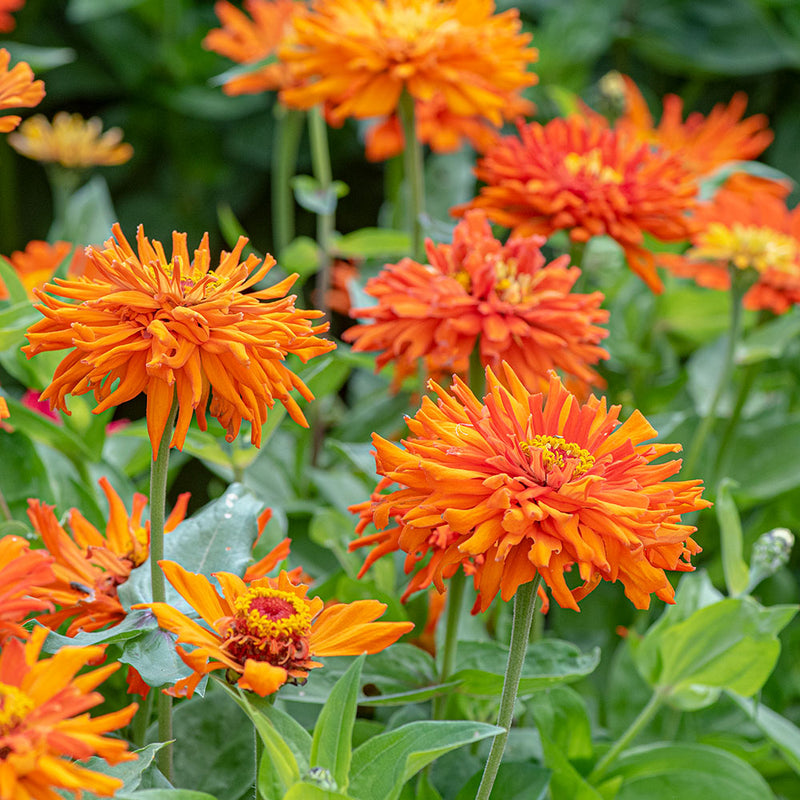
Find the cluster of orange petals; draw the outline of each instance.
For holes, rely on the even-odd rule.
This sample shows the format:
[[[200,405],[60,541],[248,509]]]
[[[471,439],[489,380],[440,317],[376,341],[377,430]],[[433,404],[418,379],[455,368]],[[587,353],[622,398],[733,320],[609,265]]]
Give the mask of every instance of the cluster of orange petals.
[[[140,493],[135,493],[130,515],[121,499],[105,477],[99,481],[109,505],[109,518],[103,534],[76,509],[72,508],[67,519],[72,536],[62,527],[50,506],[34,499],[29,500],[28,516],[35,530],[41,537],[47,552],[53,557],[55,580],[32,582],[31,591],[34,597],[53,602],[59,607],[57,611],[40,615],[38,621],[54,630],[69,621],[66,635],[73,636],[82,631],[93,631],[121,622],[126,615],[117,595],[118,586],[127,580],[132,569],[144,563],[149,554],[149,521],[142,522],[142,515],[148,499]],[[174,529],[184,518],[189,497],[188,493],[181,495],[165,523],[165,532]]]
[[[134,759],[135,755],[127,751],[127,742],[104,735],[129,723],[138,706],[134,704],[115,712],[92,717],[85,712],[103,702],[103,696],[93,690],[121,665],[114,663],[77,675],[79,670],[102,659],[103,647],[65,647],[50,658],[40,659],[41,650],[48,633],[45,628],[36,628],[27,642],[11,639],[4,646],[0,655],[0,791],[4,800],[56,800],[61,796],[52,789],[58,788],[70,791],[78,798],[83,790],[102,796],[112,796],[123,784],[123,780],[95,772],[75,762],[97,755],[112,764]]]
[[[283,364],[288,353],[294,353],[303,361],[331,350],[336,345],[313,335],[327,330],[327,324],[314,328],[309,321],[322,316],[322,312],[295,309],[295,296],[284,296],[297,277],[291,276],[268,289],[248,292],[276,263],[270,255],[258,269],[259,259],[253,255],[239,262],[248,239],[241,237],[231,253],[222,252],[218,266],[212,270],[207,233],[191,257],[184,234],[173,233],[173,256],[169,260],[160,241],[150,242],[139,227],[135,252],[116,223],[112,228],[116,241],[110,238],[103,247],[86,249],[93,279],[58,280],[44,288],[64,301],[38,290],[43,318],[26,332],[30,344],[23,348],[29,357],[41,352],[69,349],[41,397],[66,412],[65,396],[93,391],[98,404],[95,414],[147,392],[147,425],[155,458],[174,401],[177,405],[177,423],[170,445],[182,448],[193,414],[204,431],[206,427],[206,410],[226,428],[229,442],[237,436],[243,419],[251,422],[251,442],[258,447],[268,411],[278,399],[297,423],[308,425],[290,391],[296,388],[305,399],[313,399],[306,385]]]
[[[800,302],[800,206],[789,210],[784,199],[769,190],[747,195],[724,188],[716,193],[712,201],[699,206],[695,213],[696,230],[691,239],[692,247],[682,255],[660,253],[659,262],[675,275],[693,279],[699,286],[727,291],[731,285],[731,267],[752,270],[753,283],[743,297],[743,307],[754,310],[767,309],[779,315]]]
[[[23,7],[25,0],[0,0],[0,32],[9,32],[15,28],[16,22],[10,12],[17,11]]]
[[[6,49],[0,48],[0,112],[10,108],[28,107],[34,107],[42,100],[45,94],[44,83],[40,80],[34,80],[34,75],[29,65],[25,62],[19,62],[9,71],[10,55]],[[0,133],[6,133],[15,129],[21,121],[21,117],[14,115],[0,116]]]
[[[279,58],[290,67],[297,84],[282,90],[281,99],[288,107],[308,108],[325,103],[331,124],[340,124],[348,117],[366,118],[393,114],[404,89],[417,101],[432,101],[438,97],[453,114],[465,117],[480,116],[499,126],[503,123],[503,110],[522,88],[532,85],[536,79],[526,66],[537,59],[537,51],[529,47],[530,35],[521,33],[519,15],[515,8],[495,15],[493,0],[316,0],[309,9],[296,14],[292,29],[279,50]]]
[[[426,241],[427,265],[405,258],[368,281],[365,291],[377,300],[377,306],[351,310],[352,315],[368,322],[345,331],[344,340],[353,341],[355,351],[380,350],[376,363],[378,369],[393,361],[395,365],[393,387],[397,389],[405,377],[416,374],[421,358],[429,376],[438,379],[447,373],[467,373],[471,352],[478,345],[481,363],[497,368],[505,359],[529,387],[547,387],[549,370],[559,369],[585,383],[599,385],[602,379],[590,366],[608,355],[598,344],[608,333],[597,324],[606,322],[609,314],[599,307],[604,297],[598,292],[587,294],[570,293],[581,271],[569,265],[568,255],[547,264],[540,248],[544,241],[541,237],[512,237],[506,245],[495,239],[483,211],[470,211],[454,230],[452,245]]]
[[[535,122],[519,126],[519,135],[501,137],[478,162],[475,175],[486,184],[477,198],[455,212],[462,213],[466,207],[484,208],[491,220],[512,229],[517,235],[550,235],[559,230],[566,230],[574,242],[586,242],[594,236],[607,235],[621,244],[630,267],[653,291],[660,292],[663,288],[656,271],[654,256],[644,244],[644,235],[648,234],[663,241],[681,241],[689,238],[690,225],[687,213],[693,209],[697,192],[696,176],[675,156],[655,150],[630,136],[609,129],[603,121],[573,114],[566,119],[558,118],[544,125]]]
[[[14,251],[7,259],[15,271],[30,298],[34,298],[33,289],[43,287],[54,275],[74,247],[71,243],[63,241],[51,243],[39,240],[33,240],[28,243],[23,251]],[[69,265],[67,275],[75,278],[82,273],[85,258],[82,248],[77,248],[74,253]],[[0,300],[8,298],[8,289],[0,279]]]
[[[52,610],[51,602],[31,596],[34,586],[51,583],[54,579],[51,556],[42,550],[30,550],[28,542],[18,536],[8,535],[0,539],[0,648],[10,636],[27,638],[28,632],[21,624],[29,614]]]
[[[579,601],[603,580],[623,582],[626,594],[637,608],[648,608],[652,593],[671,603],[675,594],[664,570],[691,571],[689,557],[700,549],[689,535],[696,529],[681,523],[679,515],[709,506],[701,497],[701,480],[666,481],[680,470],[680,460],[651,463],[681,449],[680,445],[648,443],[657,433],[638,411],[618,426],[619,407],[593,397],[581,406],[553,375],[547,397],[529,392],[506,364],[502,383],[487,368],[487,394],[482,404],[458,377],[449,393],[432,382],[438,403],[425,396],[420,410],[408,423],[412,435],[399,447],[375,434],[377,472],[384,476],[383,486],[395,481],[401,487],[353,508],[361,517],[351,549],[374,545],[363,570],[381,556],[398,549],[406,554],[406,572],[418,571],[412,579],[413,590],[432,584],[443,591],[444,581],[462,567],[472,576],[479,595],[475,610],[485,611],[499,591],[506,602],[539,572],[559,605],[577,610]],[[582,584],[570,589],[564,577],[576,564]],[[378,533],[364,533],[370,521],[378,527]]]
[[[232,573],[220,572],[214,574],[223,591],[221,596],[207,577],[188,572],[175,562],[159,561],[167,579],[198,613],[206,628],[166,603],[140,604],[133,608],[151,608],[161,627],[178,635],[178,643],[195,646],[191,652],[177,646],[177,652],[194,673],[186,688],[190,696],[202,676],[220,668],[236,676],[238,686],[264,696],[274,693],[287,682],[305,682],[310,669],[323,665],[312,659],[320,657],[380,652],[414,627],[409,622],[374,622],[386,609],[385,604],[372,600],[325,606],[320,598],[307,598],[308,585],[295,583],[284,570],[276,579],[265,577],[247,583]]]
[[[203,42],[205,48],[241,64],[255,64],[266,59],[274,53],[283,40],[294,16],[304,5],[294,0],[245,0],[244,7],[251,17],[225,0],[218,0],[213,7],[223,27],[209,31]],[[290,84],[291,80],[287,66],[279,62],[258,66],[252,71],[226,81],[223,91],[230,95],[250,94],[281,89]]]

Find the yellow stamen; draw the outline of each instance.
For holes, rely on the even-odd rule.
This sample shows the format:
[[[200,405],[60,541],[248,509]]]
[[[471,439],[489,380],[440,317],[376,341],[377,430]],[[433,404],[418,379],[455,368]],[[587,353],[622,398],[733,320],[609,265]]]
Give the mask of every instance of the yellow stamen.
[[[308,602],[292,593],[266,587],[251,587],[248,591],[235,599],[234,606],[237,613],[237,618],[245,622],[251,635],[269,638],[300,637],[308,635],[311,624],[311,616]]]
[[[762,273],[771,268],[786,272],[797,270],[800,251],[797,240],[790,236],[766,227],[733,223],[730,227],[715,221],[700,235],[698,245],[689,250],[688,257],[694,260],[717,260],[730,262],[740,269],[751,267]]]
[[[564,163],[567,169],[573,176],[581,172],[598,179],[602,182],[620,184],[623,180],[622,175],[609,165],[603,164],[603,157],[601,152],[597,147],[582,155],[572,151],[565,156]]]
[[[0,735],[4,735],[15,728],[34,708],[35,704],[26,694],[16,687],[0,683]]]
[[[595,462],[594,457],[587,450],[572,442],[568,442],[559,436],[535,435],[529,440],[521,442],[520,446],[524,453],[529,454],[531,449],[536,449],[540,452],[543,465],[548,472],[554,468],[564,469],[568,460],[577,462],[572,473],[572,477],[578,477],[591,469]]]
[[[530,299],[533,293],[532,289],[533,277],[528,274],[518,274],[518,263],[515,259],[511,258],[506,261],[498,260],[495,264],[495,289],[502,300],[514,304],[524,302]]]

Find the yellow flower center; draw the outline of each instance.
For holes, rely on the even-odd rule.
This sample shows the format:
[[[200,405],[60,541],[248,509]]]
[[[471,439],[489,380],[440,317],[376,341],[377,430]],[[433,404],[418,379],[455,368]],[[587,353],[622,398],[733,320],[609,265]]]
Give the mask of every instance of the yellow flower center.
[[[575,443],[566,441],[560,436],[538,435],[520,443],[520,447],[526,454],[530,455],[531,450],[535,449],[539,451],[544,469],[547,473],[555,468],[564,469],[569,462],[575,465],[571,477],[578,477],[591,469],[595,462],[594,457],[586,450]]]
[[[470,274],[466,270],[462,269],[453,275],[453,276],[458,283],[463,287],[466,292],[471,292],[472,287],[472,283]]]
[[[0,683],[0,735],[6,735],[23,721],[26,716],[34,709],[35,705],[31,698],[18,688],[7,684]]]
[[[498,260],[495,265],[495,290],[502,300],[513,304],[517,304],[529,300],[533,293],[532,288],[533,279],[530,274],[518,274],[518,262],[512,258],[507,261]]]
[[[623,179],[621,174],[609,165],[603,163],[603,157],[599,148],[595,148],[583,154],[575,152],[568,153],[564,158],[564,164],[569,173],[574,176],[580,173],[596,178],[605,183],[620,184]]]
[[[270,639],[303,637],[308,635],[311,625],[311,618],[308,601],[292,593],[266,587],[252,587],[234,601],[239,631],[246,627],[248,635]]]
[[[800,247],[797,240],[792,237],[769,228],[735,223],[729,227],[719,222],[710,224],[701,235],[697,246],[690,249],[688,253],[689,258],[697,260],[718,260],[730,262],[742,270],[752,267],[762,274],[769,268],[789,272],[797,269]]]
[[[145,266],[153,274],[161,273],[167,275],[170,279],[174,276],[177,266],[180,274],[180,289],[185,292],[189,291],[201,281],[205,280],[204,288],[206,292],[217,288],[222,282],[212,269],[205,274],[200,268],[192,264],[186,265],[180,256],[175,255],[172,260],[166,263],[152,263]]]

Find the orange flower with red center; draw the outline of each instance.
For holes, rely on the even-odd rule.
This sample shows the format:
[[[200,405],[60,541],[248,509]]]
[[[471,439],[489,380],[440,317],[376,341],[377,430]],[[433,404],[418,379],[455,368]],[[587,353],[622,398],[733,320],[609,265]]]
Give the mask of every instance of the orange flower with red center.
[[[706,507],[699,480],[666,481],[680,470],[680,460],[651,463],[680,449],[680,445],[648,443],[657,433],[638,411],[617,428],[619,408],[593,396],[582,406],[552,375],[548,396],[529,393],[508,365],[503,365],[503,384],[487,369],[487,393],[482,404],[457,376],[449,393],[432,382],[439,403],[425,397],[416,416],[407,422],[413,435],[399,447],[374,434],[377,472],[402,487],[353,509],[360,512],[359,537],[350,549],[372,544],[380,554],[396,548],[406,553],[406,571],[417,569],[426,577],[415,582],[415,589],[434,583],[441,592],[444,580],[462,565],[472,572],[479,596],[475,610],[485,611],[499,591],[506,602],[539,572],[560,606],[578,610],[578,602],[603,580],[623,582],[626,594],[637,608],[648,608],[652,594],[671,603],[675,594],[664,570],[691,571],[689,557],[700,549],[690,535],[696,528],[681,523],[679,515]],[[582,584],[570,589],[564,576],[576,564]],[[378,534],[362,535],[369,520],[379,528]],[[365,568],[376,558],[370,553]],[[398,527],[384,531],[392,521]]]
[[[15,251],[7,258],[29,295],[33,300],[33,288],[40,288],[51,279],[68,254],[72,251],[72,244],[64,241],[58,241],[52,244],[44,241],[34,240],[27,244],[24,251]],[[76,264],[84,257],[78,249],[72,260],[69,273],[73,273],[72,264]],[[4,283],[0,279],[0,299],[8,299],[8,293]]]
[[[174,562],[159,561],[168,580],[208,626],[204,627],[165,603],[140,604],[133,608],[151,608],[161,627],[178,635],[178,643],[194,645],[192,652],[177,646],[180,657],[195,673],[194,686],[203,675],[224,668],[229,681],[263,696],[273,693],[286,683],[301,683],[306,680],[309,670],[323,665],[312,659],[320,657],[380,652],[414,627],[410,622],[374,622],[386,610],[386,605],[372,599],[325,606],[320,598],[307,599],[308,585],[294,583],[283,570],[277,579],[261,578],[247,584],[238,576],[225,572],[214,573],[222,589],[221,596],[205,576],[190,573]]]
[[[610,130],[604,122],[574,114],[566,119],[557,118],[544,125],[533,123],[519,126],[519,136],[502,137],[479,161],[475,171],[478,178],[486,184],[474,200],[454,212],[462,214],[467,207],[483,208],[491,220],[512,229],[518,236],[549,235],[559,230],[566,230],[574,242],[586,242],[594,236],[608,235],[623,247],[629,267],[657,293],[663,288],[656,271],[654,255],[644,246],[644,235],[649,234],[663,241],[687,240],[691,229],[685,212],[693,210],[697,188],[694,175],[677,157],[658,152],[626,135]]]
[[[281,100],[289,107],[309,108],[325,103],[331,124],[340,124],[348,117],[366,118],[393,114],[404,89],[417,100],[430,101],[438,96],[454,115],[483,117],[499,127],[503,121],[503,110],[522,88],[536,83],[536,77],[526,67],[537,59],[537,51],[529,46],[530,36],[520,32],[519,12],[514,9],[495,15],[492,0],[316,0],[310,9],[297,13],[292,30],[278,54],[289,66],[297,83],[281,92]]]
[[[241,64],[257,63],[274,54],[289,29],[292,18],[303,5],[293,0],[245,0],[244,7],[251,17],[225,0],[219,0],[214,7],[223,27],[209,32],[202,44],[206,48]],[[278,90],[291,83],[287,66],[280,63],[270,63],[256,68],[250,73],[228,80],[224,85],[225,94],[236,95]]]
[[[608,320],[608,313],[600,308],[602,293],[574,294],[570,292],[581,271],[569,265],[568,255],[547,264],[541,252],[542,237],[514,237],[505,245],[494,238],[484,212],[472,210],[455,228],[452,245],[425,241],[429,264],[420,264],[408,258],[386,268],[366,284],[366,292],[379,301],[375,307],[353,310],[350,315],[370,321],[347,330],[342,338],[354,342],[355,351],[382,350],[376,361],[378,370],[391,361],[396,366],[392,387],[397,389],[405,377],[416,374],[421,358],[429,375],[437,379],[445,373],[467,373],[471,351],[478,346],[482,364],[498,367],[503,360],[509,362],[526,385],[546,387],[548,370],[559,369],[583,382],[597,385],[603,381],[590,366],[608,355],[598,344],[608,333],[597,325]]]
[[[268,411],[278,399],[297,423],[308,425],[290,391],[296,388],[307,401],[314,397],[302,381],[283,364],[287,355],[293,352],[303,361],[334,349],[335,343],[314,336],[328,329],[327,323],[314,328],[309,321],[322,316],[322,312],[295,309],[295,296],[283,297],[298,276],[294,275],[265,290],[249,292],[276,263],[270,255],[258,269],[259,259],[253,255],[239,263],[247,238],[241,237],[231,253],[223,252],[217,267],[212,269],[207,233],[191,257],[184,234],[173,233],[173,257],[168,259],[160,242],[150,242],[139,227],[136,254],[116,223],[112,228],[116,241],[110,238],[102,248],[87,248],[93,279],[57,280],[44,288],[64,300],[36,291],[43,304],[36,307],[46,316],[27,331],[29,357],[39,352],[70,349],[41,398],[66,412],[65,396],[93,391],[98,404],[95,414],[147,392],[147,427],[155,455],[174,401],[178,408],[176,427],[170,445],[182,448],[193,414],[202,430],[206,430],[206,410],[227,429],[228,442],[237,437],[243,418],[251,423],[251,442],[259,447]]]
[[[800,206],[789,211],[784,200],[767,191],[749,197],[722,188],[710,203],[702,204],[695,213],[696,232],[692,236],[692,246],[683,255],[660,254],[658,262],[678,276],[691,278],[704,287],[725,290],[730,288],[730,266],[742,270],[751,270],[754,282],[743,297],[743,306],[748,309],[768,309],[779,315],[800,302]]]
[[[54,580],[51,556],[42,550],[30,550],[27,542],[19,536],[7,535],[0,539],[0,647],[11,636],[27,638],[28,632],[21,624],[29,614],[52,610],[52,603],[31,596],[33,587],[50,583]]]
[[[23,7],[25,0],[0,0],[0,32],[8,32],[15,28],[16,22],[10,12],[17,11]]]
[[[0,112],[6,109],[21,107],[34,107],[42,100],[45,94],[44,83],[40,80],[34,80],[33,72],[27,62],[19,62],[9,71],[10,53],[5,49],[0,47]],[[21,121],[21,117],[14,115],[0,116],[0,133],[6,133],[15,129]]]
[[[54,602],[60,607],[58,611],[41,615],[38,621],[54,630],[69,620],[66,634],[71,637],[82,631],[93,631],[121,622],[126,614],[117,596],[118,586],[127,580],[132,569],[144,563],[149,553],[150,531],[149,521],[142,522],[141,517],[148,500],[143,494],[135,494],[130,515],[106,478],[101,478],[100,483],[108,502],[110,511],[105,533],[101,533],[75,508],[69,512],[70,535],[58,521],[52,507],[37,500],[29,500],[28,516],[36,532],[40,535],[47,550],[55,560],[53,567],[55,581],[33,581],[31,592],[35,597]],[[184,518],[189,497],[186,493],[179,496],[178,501],[165,523],[165,531],[172,531]]]
[[[93,690],[120,667],[120,663],[113,663],[75,677],[80,669],[103,658],[103,647],[65,647],[49,658],[38,660],[48,632],[43,628],[35,628],[26,644],[14,639],[7,641],[0,653],[0,784],[4,800],[53,800],[60,796],[54,790],[67,790],[79,798],[83,790],[102,796],[110,796],[123,786],[123,780],[95,772],[75,762],[97,755],[112,764],[135,759],[136,755],[127,751],[127,742],[104,735],[129,723],[138,706],[132,704],[118,711],[93,717],[86,712],[104,701],[103,695]]]

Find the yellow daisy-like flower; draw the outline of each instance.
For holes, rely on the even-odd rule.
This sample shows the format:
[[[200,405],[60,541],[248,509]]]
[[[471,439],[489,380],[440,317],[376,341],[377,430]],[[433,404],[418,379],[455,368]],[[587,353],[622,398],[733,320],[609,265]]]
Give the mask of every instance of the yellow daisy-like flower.
[[[51,123],[42,115],[38,114],[25,121],[8,139],[9,143],[18,153],[34,160],[49,163],[57,163],[67,168],[79,169],[95,166],[108,166],[126,163],[133,155],[132,145],[122,142],[123,133],[120,128],[112,128],[103,133],[101,120],[95,116],[86,121],[81,115],[58,112]]]
[[[29,357],[39,352],[70,349],[41,398],[67,413],[65,396],[93,391],[98,404],[93,413],[99,413],[146,392],[148,432],[155,454],[175,401],[179,409],[171,446],[182,447],[193,414],[202,430],[206,430],[206,409],[226,428],[229,442],[237,436],[243,419],[252,423],[251,442],[259,447],[262,427],[277,398],[296,422],[308,425],[290,391],[296,388],[307,401],[314,397],[302,381],[283,364],[287,354],[294,353],[303,361],[334,349],[335,343],[314,336],[328,329],[327,323],[313,328],[310,321],[322,316],[322,312],[295,309],[295,296],[283,296],[298,276],[294,275],[265,290],[248,292],[276,263],[269,255],[261,266],[254,254],[239,262],[248,239],[241,237],[231,253],[222,252],[218,266],[212,269],[207,233],[191,257],[185,234],[173,233],[173,256],[169,260],[160,241],[150,242],[139,227],[136,253],[115,223],[112,237],[100,248],[86,248],[93,279],[57,280],[36,293],[44,319],[34,324],[26,334],[30,344],[23,349]]]

